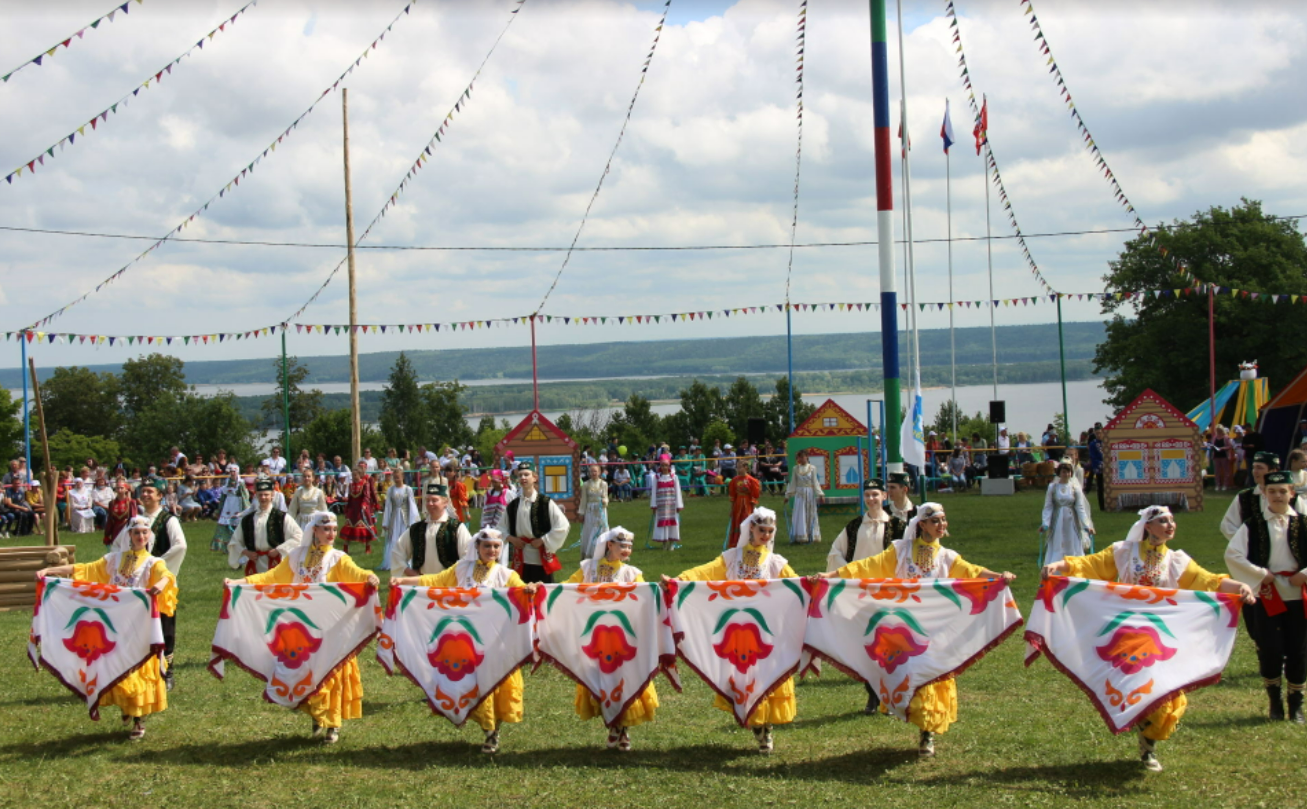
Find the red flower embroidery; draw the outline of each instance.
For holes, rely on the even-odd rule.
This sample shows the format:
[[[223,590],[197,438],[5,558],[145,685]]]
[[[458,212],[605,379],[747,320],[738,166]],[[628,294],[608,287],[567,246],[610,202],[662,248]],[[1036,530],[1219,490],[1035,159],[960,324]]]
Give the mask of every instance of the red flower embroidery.
[[[273,639],[267,646],[284,667],[291,669],[299,669],[322,645],[322,639],[313,637],[301,623],[293,622],[277,625]]]
[[[72,585],[81,596],[102,601],[107,601],[121,589],[114,585],[95,582],[83,581],[75,581]],[[118,600],[115,596],[113,600]]]
[[[733,623],[726,626],[722,641],[713,646],[715,653],[721,658],[728,661],[742,674],[747,673],[759,660],[767,658],[775,648],[763,642],[759,627],[754,624]]]
[[[112,651],[116,646],[115,642],[108,640],[104,626],[100,622],[90,621],[80,621],[76,624],[71,638],[64,639],[63,643],[66,649],[80,657],[89,665],[102,656]]]
[[[388,590],[386,601],[385,616],[388,619],[394,619],[399,605],[400,597],[400,591],[397,585],[391,584]]]
[[[353,598],[355,608],[363,608],[367,604],[372,591],[372,587],[366,583],[340,583],[336,585],[346,594]]]
[[[918,643],[913,633],[908,627],[902,626],[889,627],[877,626],[872,642],[864,647],[867,654],[870,658],[892,675],[898,667],[905,664],[909,658],[923,654],[928,648],[928,643]]]
[[[428,659],[433,668],[452,681],[457,681],[474,672],[484,659],[484,654],[478,653],[471,636],[465,632],[451,632],[441,635],[434,650],[428,652]]]
[[[597,661],[602,673],[610,674],[618,669],[626,662],[635,658],[637,649],[628,642],[624,630],[616,626],[600,625],[594,629],[591,642],[587,645],[582,647],[582,651],[590,658]]]
[[[952,588],[971,602],[970,615],[982,614],[989,602],[994,601],[1005,590],[1005,584],[1001,578],[990,578],[988,579],[975,579],[955,580],[952,584]]]
[[[230,606],[232,595],[232,588],[229,586],[224,586],[220,612],[220,620],[230,619]]]
[[[1056,596],[1070,585],[1070,580],[1063,576],[1053,576],[1043,581],[1038,592],[1037,598],[1043,602],[1045,610],[1051,613],[1055,612],[1054,601]]]
[[[537,620],[544,620],[543,608],[546,591],[544,587],[538,588],[534,599],[526,593],[525,588],[510,588],[508,595],[509,599],[518,611],[518,624],[523,624],[529,621],[533,612]]]
[[[821,601],[830,589],[830,583],[828,579],[820,578],[814,582],[805,577],[801,581],[803,589],[808,593],[810,600],[808,611],[808,616],[814,618],[822,618]]]
[[[1123,627],[1117,629],[1112,638],[1105,646],[1097,647],[1096,651],[1102,660],[1106,661],[1127,674],[1133,674],[1157,662],[1171,659],[1176,653],[1178,649],[1168,648],[1162,643],[1157,630],[1151,627]]]

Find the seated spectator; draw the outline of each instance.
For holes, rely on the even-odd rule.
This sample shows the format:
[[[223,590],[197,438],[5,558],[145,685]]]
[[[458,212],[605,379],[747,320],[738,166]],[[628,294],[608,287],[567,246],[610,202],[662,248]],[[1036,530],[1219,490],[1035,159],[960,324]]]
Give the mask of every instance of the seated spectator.
[[[71,487],[67,493],[67,510],[70,526],[70,530],[74,533],[90,533],[95,529],[96,515],[92,508],[93,504],[90,490],[85,486],[85,481],[81,478],[74,478]]]
[[[176,489],[178,512],[178,516],[185,522],[197,520],[202,508],[196,496],[198,490],[194,477],[188,475]]]
[[[195,498],[200,507],[198,518],[209,519],[214,516],[220,499],[220,488],[207,479],[199,480]]]
[[[107,506],[114,498],[114,493],[102,476],[95,481],[93,486],[88,487],[92,502],[92,509],[94,516],[96,528],[103,528],[108,516]]]
[[[28,487],[25,496],[28,503],[32,508],[34,515],[38,520],[44,517],[45,513],[44,494],[41,485],[33,485]]]
[[[618,465],[613,473],[613,489],[612,496],[619,501],[630,501],[632,498],[631,481],[631,473],[625,465]]]
[[[11,487],[5,488],[2,502],[3,510],[12,518],[5,528],[6,534],[24,536],[31,534],[35,521],[34,511],[27,502],[26,498],[27,482],[19,480],[15,482]]]

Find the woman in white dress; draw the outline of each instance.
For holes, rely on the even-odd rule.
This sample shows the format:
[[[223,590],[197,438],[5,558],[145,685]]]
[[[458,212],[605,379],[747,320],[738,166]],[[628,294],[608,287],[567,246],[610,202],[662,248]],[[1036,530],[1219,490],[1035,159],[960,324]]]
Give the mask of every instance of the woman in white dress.
[[[302,469],[302,475],[300,485],[289,499],[287,512],[304,529],[315,513],[328,511],[326,496],[322,489],[316,485],[317,481],[316,476],[310,467],[306,466]]]
[[[806,544],[821,541],[817,507],[824,500],[820,481],[815,467],[809,463],[809,455],[801,449],[796,455],[796,463],[786,490],[786,496],[791,498],[790,509],[790,544]]]
[[[395,543],[420,517],[413,489],[406,484],[402,474],[394,474],[392,478],[392,484],[386,493],[382,524],[387,539],[383,560],[388,561]]]
[[[83,478],[78,477],[73,479],[73,488],[67,492],[68,506],[68,514],[71,531],[75,533],[88,533],[95,530],[95,515],[93,507],[92,491],[86,487]]]
[[[609,530],[607,508],[609,502],[608,485],[602,478],[601,467],[597,464],[593,464],[589,466],[589,477],[582,486],[581,492],[580,509],[583,528],[580,543],[582,559],[587,559],[591,557],[596,538]]]
[[[215,534],[211,542],[211,549],[225,554],[228,550],[228,545],[243,512],[250,507],[251,500],[250,495],[240,474],[239,466],[234,463],[228,466],[228,479],[221,488],[222,496]]]
[[[1087,502],[1082,489],[1073,478],[1074,468],[1071,462],[1064,459],[1057,465],[1057,479],[1048,486],[1041,521],[1040,533],[1046,535],[1044,554],[1041,565],[1053,564],[1069,556],[1081,556],[1091,551],[1095,531]]]

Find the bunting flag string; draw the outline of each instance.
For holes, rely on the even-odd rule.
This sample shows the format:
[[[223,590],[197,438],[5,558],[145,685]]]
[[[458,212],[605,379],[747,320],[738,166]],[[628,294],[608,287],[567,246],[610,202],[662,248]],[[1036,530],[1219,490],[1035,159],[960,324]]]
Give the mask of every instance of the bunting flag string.
[[[662,14],[658,24],[654,30],[655,34],[650,50],[643,63],[639,80],[633,94],[617,137],[594,192],[587,205],[572,241],[558,271],[536,309],[537,313],[541,310],[556,287],[568,263],[604,183],[612,168],[612,163],[623,140],[641,90],[644,84],[667,18],[671,0],[666,0]]]
[[[221,189],[164,236],[154,242],[144,251],[132,259],[89,291],[35,322],[23,331],[28,331],[44,327],[71,308],[120,278],[128,270],[166,242],[179,234],[215,202],[238,188],[241,180],[252,174],[257,166],[265,159],[276,152],[277,148],[326,97],[339,88],[340,83],[364,62],[371,51],[375,50],[400,19],[409,13],[411,8],[419,0],[407,0],[403,8],[361,54],[345,70],[334,82],[321,92],[309,107],[303,112],[248,164],[244,167]]]
[[[214,36],[235,25],[235,21],[258,2],[251,0],[232,15],[206,34],[179,56],[169,61],[166,65],[147,77],[129,92],[82,124],[52,145],[43,150],[30,160],[20,165],[6,175],[6,183],[11,186],[14,180],[22,177],[24,170],[30,176],[35,174],[38,166],[44,167],[46,159],[54,160],[56,148],[61,154],[66,147],[73,146],[79,138],[85,140],[88,127],[93,133],[102,125],[106,125],[110,115],[118,115],[141,91],[150,89],[151,84],[159,85],[165,75],[171,75],[173,69],[194,52],[202,49],[207,41],[212,41]],[[129,4],[125,2],[118,10],[127,8]]]
[[[1031,29],[1034,33],[1034,42],[1042,55],[1047,57],[1048,74],[1055,80],[1055,86],[1067,106],[1071,117],[1084,143],[1084,147],[1090,154],[1097,170],[1109,184],[1115,200],[1131,218],[1135,227],[1163,257],[1170,261],[1178,274],[1190,285],[1203,285],[1207,283],[1194,275],[1185,261],[1160,244],[1156,232],[1141,219],[1096,142],[1074,102],[1066,80],[1053,54],[1047,36],[1043,30],[1033,9],[1033,0],[1018,0],[1023,7],[1023,14],[1028,16]]]
[[[657,314],[585,316],[545,315],[541,314],[433,323],[359,324],[353,327],[357,334],[388,335],[435,332],[452,332],[526,325],[534,318],[537,323],[568,326],[655,325],[707,321],[784,312],[786,303]],[[248,331],[171,336],[85,334],[28,330],[2,333],[5,341],[26,339],[30,343],[53,343],[99,346],[172,345],[176,343],[188,346],[214,345],[273,336],[294,326],[296,335],[349,335],[349,324],[308,324],[299,322],[278,324]],[[1064,300],[1072,302],[1147,302],[1207,295],[1208,285],[1130,292],[1054,293],[1043,295],[995,299],[918,302],[920,312],[994,308],[1025,307]],[[1307,305],[1307,294],[1270,294],[1223,286],[1212,286],[1214,294],[1255,303]],[[788,303],[790,311],[801,313],[867,313],[880,311],[880,304],[873,302]],[[907,310],[910,304],[900,303],[900,309]]]
[[[416,178],[417,172],[433,159],[433,150],[444,143],[455,117],[466,110],[476,81],[527,0],[514,0],[509,18],[463,91],[456,97],[455,102],[412,164],[402,180],[378,213],[367,226],[355,242],[356,246],[365,240],[377,224],[397,202],[410,183]],[[324,281],[309,298],[288,320],[296,320],[325,290],[347,261],[347,256],[339,261],[328,274]]]
[[[796,77],[797,89],[797,130],[796,165],[794,185],[791,233],[786,279],[785,300],[789,301],[798,216],[803,129],[804,57],[805,53],[807,0],[801,0],[798,21],[796,38],[797,58]]]
[[[88,29],[93,30],[98,29],[99,25],[107,20],[111,24],[114,20],[116,15],[120,13],[126,16],[129,12],[130,0],[126,1],[79,29],[75,32],[34,57],[24,62],[1,76],[0,83],[7,83],[13,75],[31,65],[42,66],[43,62],[53,58],[57,50],[61,47],[66,49],[70,47],[74,38],[79,40],[83,39]],[[144,0],[136,0],[139,6]]]
[[[986,127],[982,128],[982,111],[977,103],[962,43],[960,25],[952,0],[947,0],[946,15],[950,20],[949,27],[952,31],[952,42],[959,57],[960,78],[967,93],[969,103],[980,139],[986,146],[986,169],[997,189],[1002,208],[1014,232],[1019,249],[1033,276],[1047,293],[1055,294],[1056,290],[1045,279],[1027,244],[1016,217],[1014,208],[1003,182]]]

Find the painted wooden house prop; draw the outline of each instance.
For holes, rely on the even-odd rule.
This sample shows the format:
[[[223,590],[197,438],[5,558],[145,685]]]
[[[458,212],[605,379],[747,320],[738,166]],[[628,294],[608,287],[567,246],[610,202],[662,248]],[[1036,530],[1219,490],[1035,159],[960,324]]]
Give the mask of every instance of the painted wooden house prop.
[[[540,491],[558,502],[570,521],[578,519],[580,460],[579,446],[574,440],[538,411],[532,411],[495,446],[495,451],[501,456],[511,451],[516,461],[531,461],[537,471]]]
[[[1104,454],[1104,485],[1105,505],[1109,511],[1141,509],[1149,505],[1163,505],[1193,511],[1202,510],[1205,461],[1201,432],[1198,426],[1183,413],[1149,388],[1124,408],[1105,426],[1101,437]]]
[[[832,400],[827,399],[810,417],[800,424],[790,436],[786,445],[789,470],[795,468],[797,452],[806,450],[821,482],[825,502],[820,509],[824,513],[858,513],[862,482],[870,475],[868,433],[866,426]],[[861,439],[861,454],[858,448]]]

